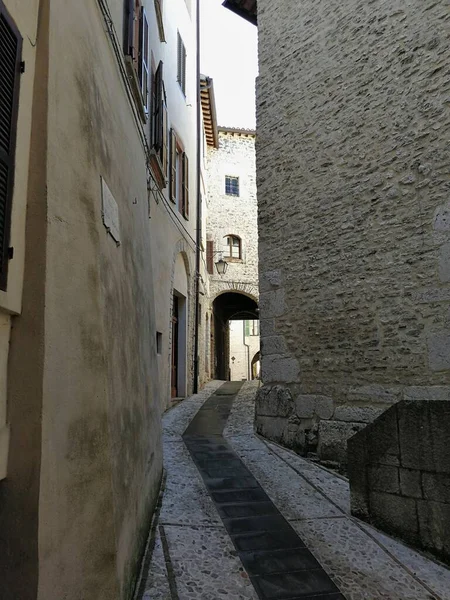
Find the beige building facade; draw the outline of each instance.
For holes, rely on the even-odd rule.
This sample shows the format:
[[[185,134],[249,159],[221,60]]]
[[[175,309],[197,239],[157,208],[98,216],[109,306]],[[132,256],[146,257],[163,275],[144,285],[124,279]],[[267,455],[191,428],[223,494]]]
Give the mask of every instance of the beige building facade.
[[[12,210],[3,229],[0,305],[0,593],[5,600],[131,599],[162,477],[161,412],[170,404],[174,297],[178,299],[177,397],[192,391],[194,317],[197,172],[196,2],[97,0],[91,3],[3,0],[0,4],[0,35],[7,43],[9,94],[1,108],[0,168],[2,209]]]

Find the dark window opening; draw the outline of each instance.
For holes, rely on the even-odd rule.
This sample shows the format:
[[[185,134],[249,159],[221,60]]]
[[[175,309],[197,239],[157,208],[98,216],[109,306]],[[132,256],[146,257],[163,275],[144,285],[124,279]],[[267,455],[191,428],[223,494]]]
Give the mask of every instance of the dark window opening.
[[[157,354],[161,355],[162,353],[162,334],[161,332],[157,332],[156,335],[156,346]]]
[[[237,196],[239,196],[239,177],[231,176],[225,176],[225,191],[226,195]]]

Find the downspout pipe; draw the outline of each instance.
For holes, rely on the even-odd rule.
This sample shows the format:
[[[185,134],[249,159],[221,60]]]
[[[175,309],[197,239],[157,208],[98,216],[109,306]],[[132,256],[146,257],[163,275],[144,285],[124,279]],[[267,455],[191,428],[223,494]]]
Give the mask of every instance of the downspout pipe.
[[[243,344],[247,349],[247,375],[248,381],[251,381],[252,379],[251,367],[250,360],[250,345],[245,343],[245,337],[246,339],[245,332],[245,319],[243,322]]]
[[[196,0],[196,45],[197,49],[196,60],[197,109],[197,149],[196,166],[197,208],[196,239],[195,281],[195,315],[194,338],[194,357],[193,392],[194,394],[198,393],[199,367],[199,330],[200,310],[199,306],[200,286],[200,252],[202,236],[202,212],[201,179],[201,137],[202,133],[201,126],[201,92],[200,88],[201,84],[200,77],[200,0]]]

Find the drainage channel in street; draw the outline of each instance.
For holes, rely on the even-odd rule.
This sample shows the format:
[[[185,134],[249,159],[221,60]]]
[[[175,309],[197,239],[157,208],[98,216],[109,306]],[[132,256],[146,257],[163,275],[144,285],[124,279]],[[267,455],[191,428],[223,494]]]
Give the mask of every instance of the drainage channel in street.
[[[278,510],[253,475],[236,454],[222,435],[236,395],[242,386],[242,382],[226,382],[206,401],[183,434],[183,439],[199,472],[258,595],[263,600],[346,600],[291,526]]]

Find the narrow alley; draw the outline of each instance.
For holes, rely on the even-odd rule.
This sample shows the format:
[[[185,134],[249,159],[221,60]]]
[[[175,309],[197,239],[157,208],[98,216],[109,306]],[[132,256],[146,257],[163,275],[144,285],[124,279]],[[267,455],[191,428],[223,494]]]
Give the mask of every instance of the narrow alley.
[[[402,0],[0,0],[0,600],[450,600],[450,2]]]
[[[138,600],[217,600],[221,598],[283,600],[341,599],[354,600],[450,600],[450,570],[349,515],[349,487],[346,479],[254,434],[254,401],[259,382],[228,382],[212,381],[201,391],[166,413],[163,419],[164,456],[166,477],[158,511],[149,540],[137,595]]]

